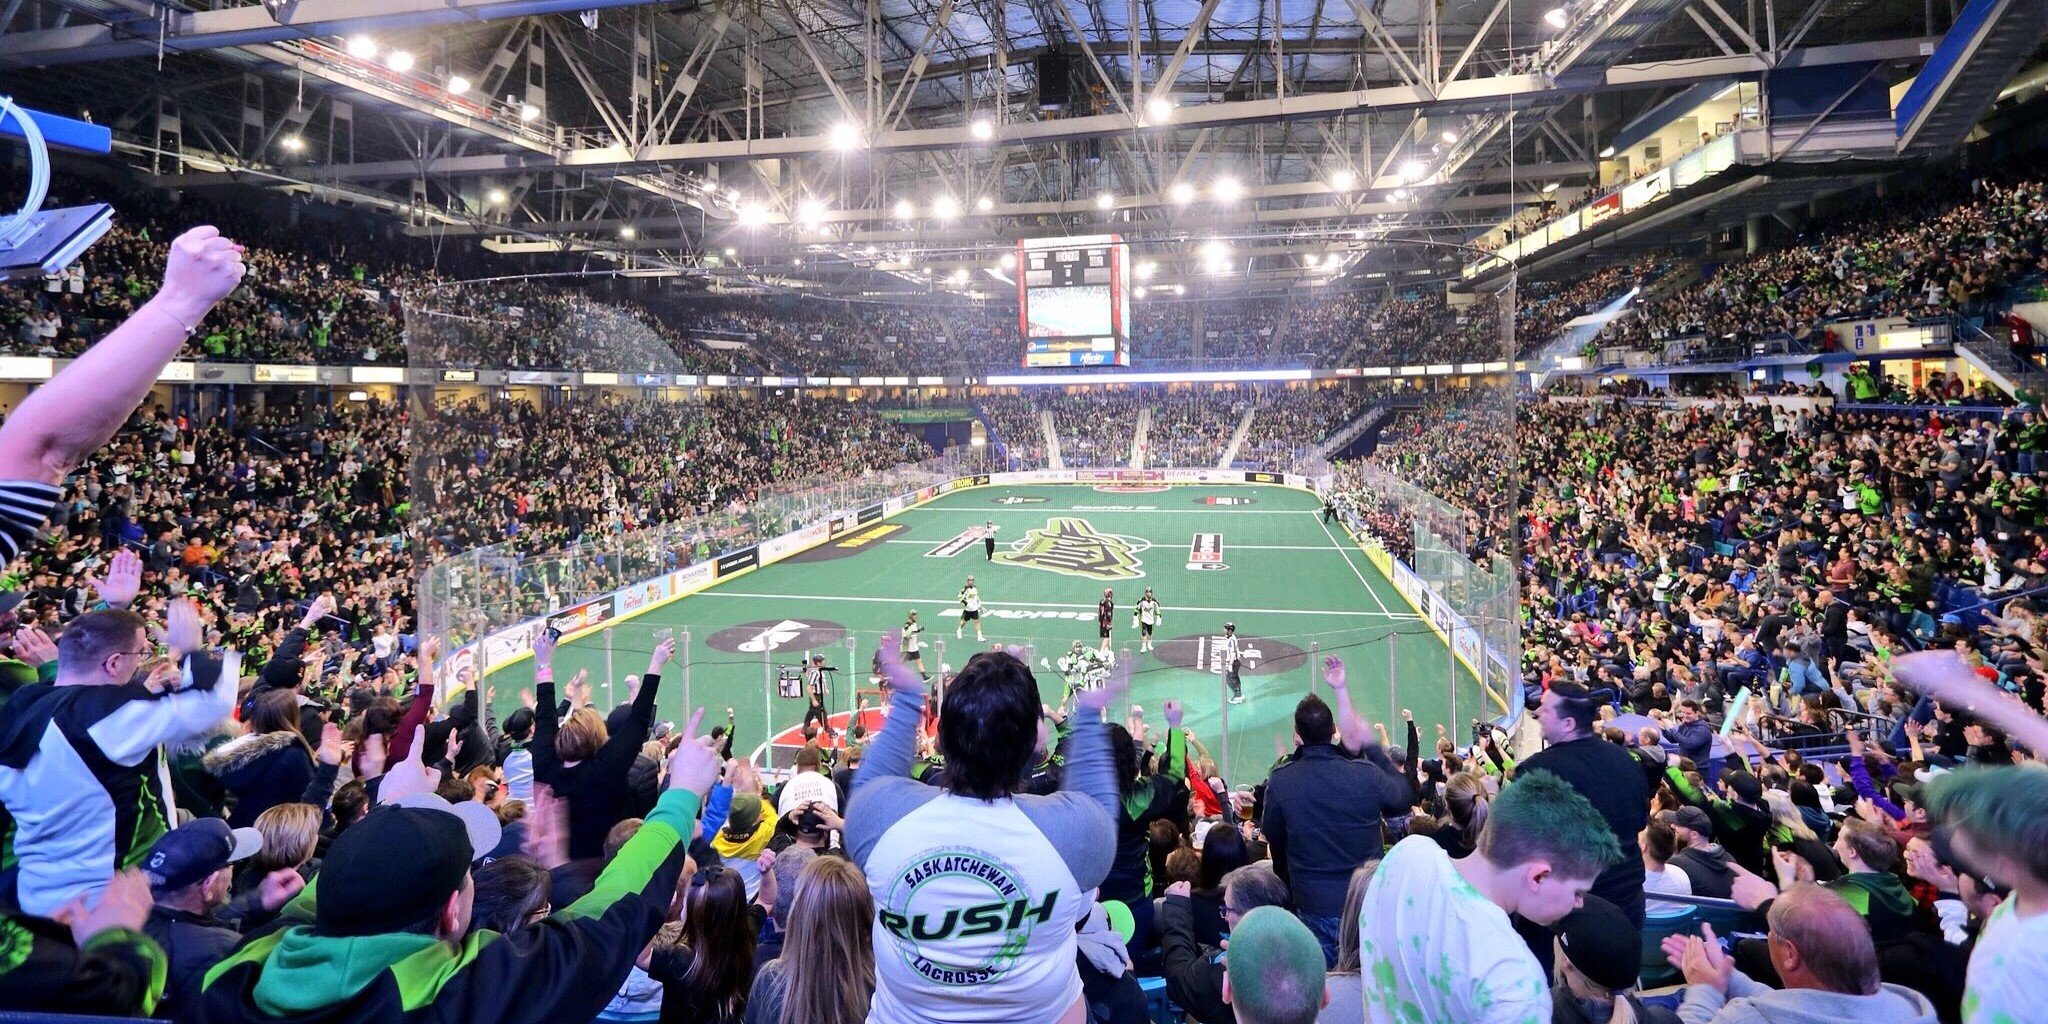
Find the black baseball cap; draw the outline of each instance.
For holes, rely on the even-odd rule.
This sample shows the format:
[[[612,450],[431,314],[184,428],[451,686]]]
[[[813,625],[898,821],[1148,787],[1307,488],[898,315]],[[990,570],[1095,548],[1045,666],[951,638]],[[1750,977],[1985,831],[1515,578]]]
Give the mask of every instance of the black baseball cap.
[[[320,873],[321,898],[317,901],[316,928],[322,935],[346,937],[399,932],[417,925],[460,889],[473,861],[497,846],[496,838],[477,835],[480,823],[433,794],[418,794],[376,808],[333,841]],[[495,816],[480,804],[466,803],[492,817],[492,831],[496,830]]]
[[[253,828],[230,828],[224,819],[207,817],[198,819],[165,833],[154,844],[141,866],[154,894],[161,895],[198,883],[227,865],[245,860],[260,851],[263,843],[261,833]]]
[[[1586,894],[1581,906],[1558,922],[1556,932],[1559,944],[1572,966],[1596,984],[1612,991],[1624,991],[1637,985],[1641,956],[1641,930],[1617,906],[1599,896]]]
[[[1711,840],[1713,836],[1713,824],[1708,815],[1698,807],[1684,806],[1671,811],[1662,812],[1662,817],[1667,823],[1688,829],[1698,834],[1704,839]]]

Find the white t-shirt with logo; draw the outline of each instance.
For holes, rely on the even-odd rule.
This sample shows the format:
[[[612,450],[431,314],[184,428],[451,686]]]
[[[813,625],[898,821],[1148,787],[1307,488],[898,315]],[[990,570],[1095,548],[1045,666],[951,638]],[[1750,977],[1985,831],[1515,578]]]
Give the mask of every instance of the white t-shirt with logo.
[[[1363,901],[1360,923],[1360,952],[1366,1019],[1374,1024],[1550,1024],[1552,1003],[1540,965],[1515,931],[1507,914],[1466,882],[1442,848],[1427,836],[1412,836],[1397,844],[1383,859]]]
[[[1961,1009],[1964,1024],[1999,1024],[2040,1019],[2042,994],[2041,979],[2048,976],[2048,913],[2040,913],[2022,920],[2015,911],[2013,898],[2009,898],[1991,913],[1971,954]]]
[[[1059,853],[1013,801],[987,802],[946,794],[917,809],[882,836],[864,864],[878,914],[873,936],[878,982],[868,1016],[870,1024],[924,1024],[935,1021],[1055,1021],[1080,996],[1076,928],[1092,904]]]

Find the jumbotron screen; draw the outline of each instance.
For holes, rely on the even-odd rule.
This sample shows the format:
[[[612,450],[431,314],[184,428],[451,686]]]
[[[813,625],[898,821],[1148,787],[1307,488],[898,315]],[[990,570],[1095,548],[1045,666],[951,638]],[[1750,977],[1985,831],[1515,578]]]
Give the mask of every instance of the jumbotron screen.
[[[1024,368],[1080,366],[1129,366],[1129,249],[1116,234],[1100,236],[1019,240],[1017,253],[1020,326],[1025,343]]]

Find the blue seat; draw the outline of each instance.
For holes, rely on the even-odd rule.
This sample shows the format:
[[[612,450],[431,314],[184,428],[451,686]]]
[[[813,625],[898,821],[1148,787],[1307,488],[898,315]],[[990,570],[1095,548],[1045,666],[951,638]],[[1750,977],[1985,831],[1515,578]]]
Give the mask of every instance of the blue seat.
[[[1642,931],[1639,977],[1641,988],[1655,988],[1676,983],[1682,980],[1682,974],[1670,965],[1661,948],[1663,938],[1678,934],[1694,934],[1698,932],[1697,920],[1698,908],[1688,908],[1686,913],[1675,917],[1647,918]]]
[[[1171,1000],[1167,993],[1165,978],[1140,976],[1137,981],[1145,995],[1148,1019],[1154,1024],[1181,1024],[1185,1015]]]

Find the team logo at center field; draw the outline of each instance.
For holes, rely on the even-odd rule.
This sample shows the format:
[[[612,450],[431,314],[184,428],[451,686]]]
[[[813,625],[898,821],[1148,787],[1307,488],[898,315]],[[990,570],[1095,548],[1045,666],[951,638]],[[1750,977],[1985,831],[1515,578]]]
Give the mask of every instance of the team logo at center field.
[[[1191,542],[1187,569],[1198,571],[1217,571],[1229,569],[1223,561],[1223,535],[1219,533],[1195,533]]]
[[[999,551],[994,558],[998,562],[1101,581],[1115,581],[1143,577],[1142,561],[1135,556],[1151,545],[1141,537],[1108,534],[1099,531],[1088,520],[1078,517],[1062,516],[1048,519],[1044,527],[1031,529],[1007,551]]]
[[[823,620],[780,619],[755,621],[716,631],[706,640],[709,646],[722,652],[755,654],[784,650],[807,650],[821,648],[840,642],[847,634],[846,628],[839,623]]]

